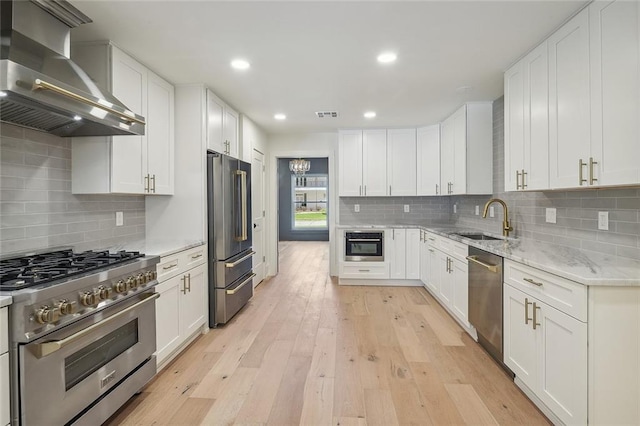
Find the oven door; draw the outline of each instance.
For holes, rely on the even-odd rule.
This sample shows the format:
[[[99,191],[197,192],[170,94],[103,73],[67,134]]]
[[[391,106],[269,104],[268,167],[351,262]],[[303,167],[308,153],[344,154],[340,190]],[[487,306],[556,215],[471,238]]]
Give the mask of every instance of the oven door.
[[[72,420],[84,410],[127,378],[155,352],[155,303],[158,293],[145,292],[115,305],[25,345],[19,346],[20,366],[20,401],[21,423],[25,425],[50,424],[64,424]]]
[[[344,261],[355,261],[359,262],[366,261],[384,261],[384,232],[345,232],[345,252]]]

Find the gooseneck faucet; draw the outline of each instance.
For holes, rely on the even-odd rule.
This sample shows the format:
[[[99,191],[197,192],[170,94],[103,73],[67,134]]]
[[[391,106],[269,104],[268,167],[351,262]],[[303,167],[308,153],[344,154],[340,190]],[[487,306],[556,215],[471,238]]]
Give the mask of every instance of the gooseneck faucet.
[[[508,207],[506,203],[502,200],[498,198],[492,198],[485,204],[483,212],[483,218],[487,217],[488,210],[490,205],[495,202],[500,203],[503,207],[504,212],[503,227],[502,232],[503,236],[507,237],[509,236],[509,232],[513,230],[510,224],[508,214]]]

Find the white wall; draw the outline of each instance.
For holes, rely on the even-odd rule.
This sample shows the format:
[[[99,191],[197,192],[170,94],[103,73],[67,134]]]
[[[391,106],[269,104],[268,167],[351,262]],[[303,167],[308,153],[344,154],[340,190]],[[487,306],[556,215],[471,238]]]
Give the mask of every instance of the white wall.
[[[327,157],[329,164],[329,236],[330,244],[334,243],[338,206],[337,179],[337,164],[338,132],[333,133],[287,134],[276,134],[268,135],[267,154],[267,191],[266,195],[268,216],[267,221],[267,247],[268,275],[275,275],[277,271],[277,247],[278,241],[277,218],[277,197],[278,193],[277,172],[277,159],[284,157]],[[333,255],[334,250],[331,250],[332,256],[330,263],[330,269],[331,275],[336,275],[336,264]]]
[[[266,133],[259,127],[246,115],[242,114],[241,117],[240,132],[241,154],[242,160],[251,163],[254,149],[266,155],[267,137]]]

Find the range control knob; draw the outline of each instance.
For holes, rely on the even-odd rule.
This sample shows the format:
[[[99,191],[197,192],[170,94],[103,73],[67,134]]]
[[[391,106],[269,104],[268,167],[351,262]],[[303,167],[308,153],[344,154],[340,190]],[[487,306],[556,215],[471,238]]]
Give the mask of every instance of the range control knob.
[[[156,278],[156,274],[155,271],[147,271],[145,275],[146,275],[146,279],[148,283]]]
[[[127,292],[128,288],[127,283],[123,280],[119,280],[115,285],[114,283],[113,289],[118,293],[123,293]]]
[[[110,288],[103,286],[99,286],[97,290],[98,298],[101,300],[105,300],[111,298],[113,290]]]
[[[98,300],[98,296],[96,293],[92,292],[85,292],[80,295],[81,303],[85,306],[91,306],[96,304]]]
[[[141,285],[146,284],[147,281],[146,276],[144,273],[139,273],[137,276],[138,285]]]
[[[59,313],[62,315],[67,315],[72,314],[76,312],[77,304],[77,302],[64,299],[58,302],[57,307],[59,309]]]
[[[41,324],[53,323],[59,320],[59,308],[52,308],[48,306],[44,306],[35,311],[35,317],[37,322]]]
[[[127,288],[130,289],[136,289],[138,286],[138,282],[136,278],[132,276],[131,276],[126,279]]]

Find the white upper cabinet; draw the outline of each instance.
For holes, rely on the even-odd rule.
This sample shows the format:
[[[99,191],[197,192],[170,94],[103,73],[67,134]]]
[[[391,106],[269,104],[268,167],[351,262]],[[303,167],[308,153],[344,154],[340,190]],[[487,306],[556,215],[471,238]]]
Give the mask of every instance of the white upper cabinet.
[[[171,195],[174,189],[174,87],[125,53],[110,43],[84,43],[72,46],[72,57],[101,85],[107,88],[132,111],[146,118],[145,134],[141,136],[84,137],[72,139],[72,192],[76,194],[106,193]]]
[[[211,150],[237,158],[240,156],[239,147],[239,114],[219,98],[211,90],[207,90],[207,148]]]
[[[550,172],[550,188],[564,188],[581,186],[588,183],[590,145],[591,141],[590,128],[589,54],[589,22],[588,9],[584,9],[548,39],[549,59],[549,120]]]
[[[454,195],[461,194],[491,194],[493,190],[492,173],[493,138],[492,123],[492,102],[479,102],[464,105],[442,123],[441,132],[441,183],[443,187],[442,194]]]
[[[387,159],[387,131],[383,129],[381,130],[363,130],[362,135],[362,195],[367,196],[382,196],[389,195],[388,190],[388,175],[387,170],[388,166]]]
[[[363,138],[361,130],[345,130],[339,132],[339,196],[362,196],[362,177],[363,169],[362,160]]]
[[[616,1],[595,1],[589,7],[591,103],[591,163],[596,162],[589,178],[593,181],[593,185],[620,185],[640,183],[640,101],[640,2],[618,0]]]
[[[420,196],[431,195],[441,195],[440,176],[440,125],[431,125],[433,126],[422,127],[417,129],[416,143],[417,151],[417,182],[416,195]]]
[[[387,154],[386,158],[387,166],[387,177],[389,189],[389,195],[394,196],[416,196],[416,129],[389,129],[387,132]]]
[[[544,42],[516,64],[505,73],[505,108],[504,112],[505,126],[505,191],[546,189],[549,185],[549,155],[548,150],[549,142],[548,111],[548,60],[547,43]]]

